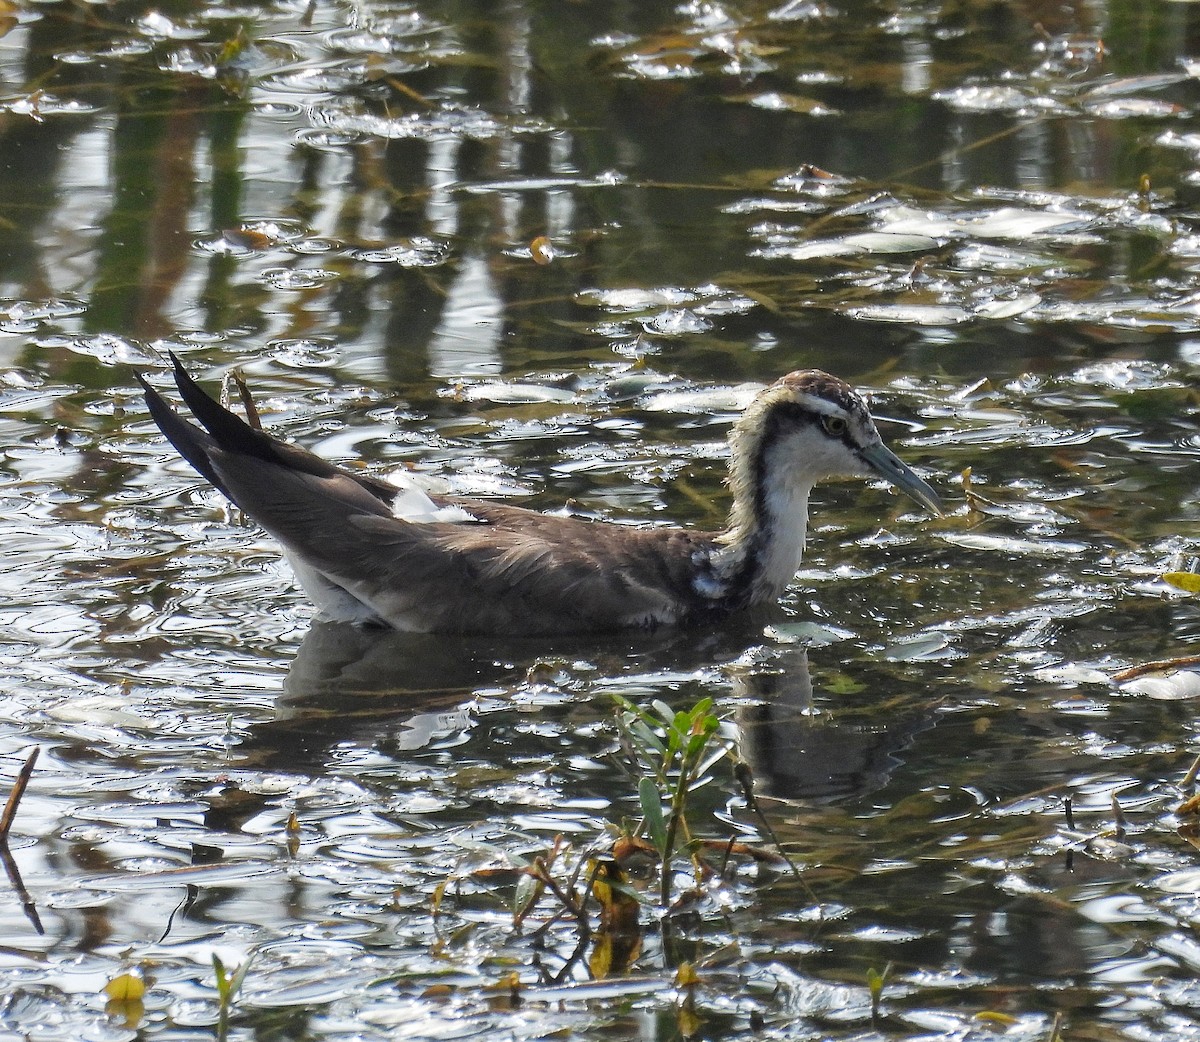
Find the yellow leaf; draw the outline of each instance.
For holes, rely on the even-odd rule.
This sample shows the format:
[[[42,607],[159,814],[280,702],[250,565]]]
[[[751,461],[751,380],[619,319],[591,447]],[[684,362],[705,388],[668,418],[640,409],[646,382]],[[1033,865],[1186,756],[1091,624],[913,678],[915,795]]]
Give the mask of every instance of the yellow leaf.
[[[140,999],[109,999],[105,1006],[105,1011],[110,1017],[120,1020],[126,1028],[136,1029],[140,1026],[145,1014],[145,1005]]]
[[[243,29],[239,29],[235,35],[223,43],[217,58],[217,65],[222,66],[230,64],[246,49],[248,42]]]
[[[1003,1026],[1010,1026],[1018,1022],[1018,1018],[1002,1012],[990,1010],[984,1010],[975,1014],[975,1019],[989,1022]]]
[[[17,16],[19,9],[19,5],[9,0],[0,0],[0,38],[6,35],[19,24]]]
[[[686,1039],[692,1038],[698,1034],[703,1026],[704,1022],[690,1005],[686,1005],[677,1009],[677,1023],[681,1036]]]
[[[107,983],[102,990],[111,999],[125,1002],[142,999],[146,989],[145,982],[141,976],[128,973],[119,975]]]
[[[518,971],[511,971],[497,981],[485,985],[485,989],[489,991],[507,992],[511,993],[514,997],[518,995],[523,986]]]
[[[630,891],[627,879],[616,860],[593,861],[592,895],[601,907],[600,920],[588,966],[596,979],[601,979],[628,971],[641,953],[640,905]]]
[[[1174,587],[1189,593],[1195,593],[1200,592],[1200,574],[1192,572],[1168,572],[1163,575],[1163,580]]]
[[[595,868],[592,887],[593,896],[601,906],[600,930],[609,932],[618,931],[635,932],[639,930],[640,907],[636,898],[629,892],[627,879],[616,861],[604,860],[593,862]]]
[[[488,1004],[490,1008],[498,1010],[513,1010],[519,1007],[522,1002],[521,994],[523,987],[517,971],[512,971],[493,984],[485,985],[485,991],[489,993]]]
[[[553,245],[547,236],[538,236],[531,241],[529,248],[532,259],[539,265],[548,265],[555,259],[555,251]]]
[[[608,978],[611,973],[613,962],[613,936],[609,934],[601,934],[597,939],[588,960],[589,968],[594,978],[600,980]]]
[[[274,240],[268,235],[258,230],[246,228],[231,228],[222,230],[222,239],[231,245],[250,250],[266,250],[274,244]]]
[[[700,984],[700,979],[691,963],[686,961],[681,963],[675,975],[674,984],[676,988],[690,988]]]

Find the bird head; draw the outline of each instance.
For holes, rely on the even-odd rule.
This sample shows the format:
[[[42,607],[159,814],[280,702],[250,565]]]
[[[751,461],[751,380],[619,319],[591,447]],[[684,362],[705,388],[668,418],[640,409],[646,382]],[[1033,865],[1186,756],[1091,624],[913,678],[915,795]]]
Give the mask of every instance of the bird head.
[[[807,497],[813,485],[822,480],[840,477],[880,477],[934,513],[942,513],[941,501],[934,490],[884,445],[864,399],[845,382],[816,369],[789,373],[760,393],[735,425],[732,441],[733,455],[730,480],[736,497],[762,521],[772,503]]]

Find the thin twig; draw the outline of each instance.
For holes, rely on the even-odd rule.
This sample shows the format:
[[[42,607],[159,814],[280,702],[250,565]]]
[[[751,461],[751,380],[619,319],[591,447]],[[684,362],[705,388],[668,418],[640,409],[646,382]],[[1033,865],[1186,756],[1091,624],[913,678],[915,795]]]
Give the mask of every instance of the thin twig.
[[[1055,1015],[1050,1034],[1047,1039],[1047,1042],[1061,1042],[1062,1038],[1061,1029],[1062,1025],[1063,1015],[1061,1011],[1055,1013]]]
[[[590,937],[589,933],[581,930],[575,947],[565,961],[563,965],[556,974],[549,975],[549,981],[556,985],[561,984],[567,979],[568,975],[585,953]]]
[[[739,759],[734,763],[734,774],[741,787],[748,806],[757,817],[765,830],[771,842],[797,878],[801,877],[800,869],[785,851],[774,829],[762,808],[754,791],[754,781],[752,772],[748,764]]]
[[[383,81],[389,85],[394,90],[427,109],[434,107],[433,102],[420,93],[397,78],[392,76],[383,77]]]
[[[557,898],[570,915],[576,920],[582,930],[590,932],[590,925],[587,921],[586,911],[579,903],[573,894],[568,894],[550,874],[545,860],[541,857],[536,857],[533,862],[532,869],[536,878],[543,882]]]
[[[11,887],[22,903],[23,911],[39,935],[44,935],[45,931],[38,914],[36,905],[24,884],[17,866],[8,848],[7,843],[0,843],[0,862],[3,866]]]
[[[1147,674],[1182,668],[1187,666],[1200,664],[1200,656],[1193,655],[1168,659],[1151,661],[1121,671],[1111,676],[1114,682],[1119,683],[1138,678]]]
[[[260,416],[248,386],[240,371],[235,369],[230,375],[237,389],[247,416],[247,420],[251,427],[257,430],[262,430],[262,424]]]
[[[35,746],[30,753],[24,765],[18,773],[0,819],[0,844],[7,844],[8,836],[20,802],[23,796],[32,774],[40,751],[40,747]]]
[[[736,842],[736,835],[731,835],[725,845],[720,869],[718,875],[722,881],[726,880],[726,872],[728,868],[730,859]]]
[[[1072,799],[1069,795],[1063,798],[1063,804],[1066,828],[1071,832],[1075,832],[1075,825],[1073,817]],[[1073,846],[1068,846],[1065,852],[1064,866],[1067,872],[1073,872],[1073,868],[1074,850]]]
[[[690,782],[690,764],[685,760],[680,763],[679,777],[676,789],[672,796],[670,816],[667,828],[661,867],[660,888],[660,902],[663,909],[669,908],[672,878],[671,866],[680,820],[685,811],[687,786]]]
[[[1199,753],[1192,763],[1181,782],[1181,788],[1186,789],[1190,788],[1195,782],[1200,772],[1200,755]]]
[[[1111,797],[1111,804],[1115,825],[1115,834],[1117,839],[1123,841],[1126,836],[1126,820],[1123,812],[1116,795],[1114,793]]]
[[[161,944],[170,933],[176,916],[181,913],[187,913],[199,895],[199,886],[188,883],[185,888],[185,895],[170,913],[164,929],[157,943]]]
[[[577,863],[568,880],[569,889],[573,893],[583,871],[597,855],[595,848],[590,847],[580,853]],[[590,893],[590,880],[581,900],[581,904],[585,904]],[[596,870],[593,868],[591,879],[594,879]],[[556,843],[562,839],[562,837],[556,837]]]
[[[545,945],[546,937],[551,929],[560,922],[567,918],[574,918],[574,914],[565,908],[559,908],[545,921],[531,931],[528,935],[531,944],[536,947]]]

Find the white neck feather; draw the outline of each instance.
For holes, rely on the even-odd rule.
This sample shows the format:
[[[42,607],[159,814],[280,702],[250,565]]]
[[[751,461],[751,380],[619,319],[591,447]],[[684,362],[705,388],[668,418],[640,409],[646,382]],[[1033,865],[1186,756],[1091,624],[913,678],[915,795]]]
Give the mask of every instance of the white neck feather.
[[[782,442],[768,448],[761,474],[756,478],[763,483],[761,490],[744,470],[740,475],[735,468],[733,482],[735,499],[729,526],[719,539],[722,545],[713,560],[717,575],[729,587],[736,588],[739,582],[746,584],[743,591],[750,604],[773,602],[783,593],[800,566],[806,543],[809,497],[814,484],[811,458],[796,453],[794,447]]]
[[[810,492],[818,481],[837,476],[862,476],[867,469],[855,446],[879,442],[865,405],[848,386],[823,373],[808,371],[790,374],[760,394],[737,421],[732,432],[729,484],[734,498],[729,520],[695,585],[700,595],[735,606],[748,606],[776,600],[792,580],[801,563],[805,546]]]
[[[812,486],[795,486],[786,484],[770,491],[766,497],[766,518],[759,556],[760,571],[755,586],[754,601],[775,601],[780,597],[799,569],[805,549],[808,518],[809,497]]]

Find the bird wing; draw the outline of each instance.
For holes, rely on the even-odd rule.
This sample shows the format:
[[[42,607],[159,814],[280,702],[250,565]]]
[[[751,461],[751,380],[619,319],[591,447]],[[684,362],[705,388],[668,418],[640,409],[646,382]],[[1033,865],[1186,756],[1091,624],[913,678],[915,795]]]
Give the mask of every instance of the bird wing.
[[[400,629],[439,632],[540,633],[589,631],[678,622],[696,607],[698,597],[691,585],[694,553],[711,545],[711,537],[685,530],[614,525],[456,497],[431,497],[438,506],[461,506],[476,521],[415,523],[394,517],[390,508],[398,489],[377,479],[351,473],[250,426],[207,395],[175,361],[177,386],[203,429],[183,418],[143,380],[151,414],[172,444],[208,480],[281,543],[310,596],[335,617],[357,620],[375,618]]]
[[[348,589],[374,604],[384,618],[401,628],[429,628],[447,632],[541,633],[592,631],[679,622],[696,607],[697,596],[691,588],[691,558],[704,539],[681,529],[643,529],[459,500],[480,523],[415,525],[389,518],[359,515],[350,520],[351,527],[364,535],[363,548],[374,569]],[[407,627],[404,620],[416,618],[419,623]]]

